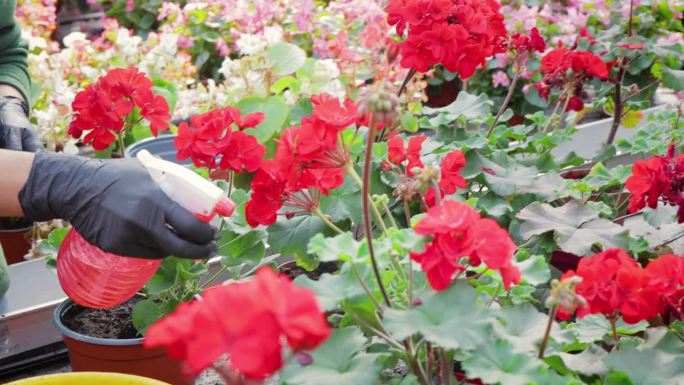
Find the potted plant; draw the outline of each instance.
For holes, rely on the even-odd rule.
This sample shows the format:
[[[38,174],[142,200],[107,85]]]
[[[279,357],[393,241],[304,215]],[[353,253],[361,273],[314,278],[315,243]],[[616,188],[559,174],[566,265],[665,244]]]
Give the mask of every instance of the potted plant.
[[[7,263],[12,264],[24,261],[24,257],[31,248],[31,234],[33,227],[32,223],[22,218],[0,218],[0,244],[4,252]]]
[[[260,157],[244,208],[245,223],[255,231],[263,231],[272,252],[293,254],[299,266],[310,270],[322,263],[336,262],[339,268],[316,281],[300,275],[293,283],[263,267],[251,278],[228,283],[183,304],[148,329],[144,344],[151,348],[165,347],[194,374],[213,366],[229,384],[248,384],[278,375],[280,384],[315,384],[328,380],[346,384],[454,384],[458,382],[496,384],[537,384],[642,383],[644,369],[659,361],[666,371],[647,380],[676,385],[684,376],[678,355],[684,345],[681,304],[684,276],[683,231],[676,214],[656,211],[667,205],[681,206],[682,155],[677,154],[681,113],[653,120],[654,127],[642,129],[638,140],[625,140],[624,146],[653,148],[655,153],[634,164],[610,168],[598,162],[583,177],[568,181],[558,175],[564,168],[586,162],[580,157],[553,158],[551,151],[575,135],[574,127],[559,124],[566,104],[579,103],[590,78],[599,88],[623,71],[621,66],[610,68],[598,54],[577,46],[541,59],[542,64],[562,55],[557,68],[548,65],[549,81],[566,93],[555,116],[540,111],[528,116],[529,124],[506,125],[505,106],[493,115],[487,97],[462,92],[450,108],[415,117],[421,126],[436,130],[431,137],[401,133],[401,92],[380,74],[353,102],[319,94],[308,98],[309,111],[281,132],[273,150],[240,159],[238,166]],[[406,39],[400,45],[402,64],[422,73],[441,63],[466,79],[472,74],[472,63],[487,59],[503,39],[512,39],[502,28],[503,18],[496,2],[469,3],[487,28],[467,29],[467,15],[454,11],[446,17],[414,21],[412,8],[403,1],[391,1],[387,11]],[[178,138],[179,156],[209,169],[216,167],[213,143],[221,142],[222,136],[207,135],[201,119],[184,128]],[[582,257],[576,268],[559,276],[548,264],[556,249]],[[466,30],[445,42],[422,32],[448,29],[453,24]],[[672,140],[663,149],[644,139],[651,130],[667,132]],[[474,40],[482,44],[467,57],[447,54],[461,46]],[[645,223],[634,224],[625,217],[645,217]],[[418,52],[416,47],[427,47],[432,56]],[[201,324],[203,328],[184,328],[189,324]],[[233,154],[220,160],[231,164]]]

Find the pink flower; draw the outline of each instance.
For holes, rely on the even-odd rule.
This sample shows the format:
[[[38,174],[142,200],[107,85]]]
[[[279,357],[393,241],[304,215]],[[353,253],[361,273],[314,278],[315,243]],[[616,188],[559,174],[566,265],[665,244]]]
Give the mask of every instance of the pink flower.
[[[499,70],[492,75],[492,81],[494,88],[496,88],[500,86],[503,87],[508,87],[510,84],[510,80],[506,73],[503,71]]]

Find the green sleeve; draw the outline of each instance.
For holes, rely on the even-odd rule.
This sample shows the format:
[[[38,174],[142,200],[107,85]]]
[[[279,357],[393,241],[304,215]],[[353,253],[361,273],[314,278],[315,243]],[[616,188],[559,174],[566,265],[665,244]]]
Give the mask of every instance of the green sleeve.
[[[16,6],[16,0],[0,0],[0,84],[5,84],[13,86],[23,94],[27,102],[30,102],[30,80],[27,63],[28,45],[26,41],[21,38],[21,28],[14,18],[14,14]]]
[[[4,256],[1,245],[0,246],[0,299],[6,293],[9,287],[10,281],[9,273],[9,269]]]

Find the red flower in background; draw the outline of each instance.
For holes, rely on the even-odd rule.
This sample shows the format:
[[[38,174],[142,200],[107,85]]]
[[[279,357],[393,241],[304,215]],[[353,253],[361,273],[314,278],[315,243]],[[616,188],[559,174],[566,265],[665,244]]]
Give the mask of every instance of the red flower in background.
[[[263,113],[253,113],[241,118],[239,110],[228,107],[221,109],[215,109],[203,114],[197,115],[190,118],[190,124],[183,122],[179,125],[178,135],[174,141],[174,145],[178,148],[177,159],[182,160],[190,158],[197,167],[204,167],[211,169],[230,170],[239,173],[245,170],[249,172],[255,171],[259,166],[266,150],[253,136],[243,132],[241,130],[255,127],[263,121],[264,117]],[[238,130],[233,130],[233,125],[237,126]]]
[[[679,223],[684,222],[684,155],[675,153],[675,146],[671,143],[665,156],[656,156],[649,159],[636,161],[632,168],[632,175],[627,179],[625,186],[632,194],[629,205],[629,212],[636,212],[648,206],[655,209],[660,199],[666,204],[679,207],[678,218]]]
[[[290,127],[283,132],[278,141],[273,160],[263,161],[252,182],[252,195],[245,207],[246,220],[250,226],[269,225],[275,223],[279,211],[284,208],[284,215],[291,217],[300,214],[309,214],[318,207],[320,194],[327,194],[344,183],[345,170],[350,161],[349,149],[339,139],[342,130],[357,121],[357,107],[350,99],[342,102],[325,94],[310,97],[314,107],[311,116],[302,119],[300,126]]]
[[[74,113],[74,118],[68,129],[68,134],[77,139],[87,132],[82,141],[86,144],[91,144],[97,150],[104,150],[116,140],[116,134],[120,134],[124,129],[125,119],[137,106],[140,110],[141,116],[149,122],[152,133],[156,136],[159,131],[168,129],[170,117],[168,104],[164,98],[153,93],[151,80],[134,67],[124,69],[116,69],[112,70],[82,91],[77,94],[72,105]]]
[[[330,329],[313,293],[307,289],[295,285],[286,277],[278,277],[271,269],[263,267],[256,274],[252,281],[235,283],[209,289],[202,296],[201,300],[181,304],[175,312],[150,327],[144,342],[145,348],[165,347],[172,358],[183,361],[189,374],[195,375],[207,368],[224,355],[228,354],[230,368],[248,379],[263,380],[282,368],[282,339],[294,352],[314,349],[330,336]],[[225,309],[240,309],[226,312]]]
[[[397,33],[402,37],[407,29],[407,38],[398,45],[402,56],[401,63],[403,67],[425,72],[433,65],[442,64],[449,71],[459,73],[462,79],[470,77],[478,66],[484,65],[487,58],[502,50],[498,41],[506,35],[504,17],[501,13],[499,4],[493,0],[390,0],[386,10],[388,14],[387,23],[396,26]]]
[[[388,152],[387,161],[382,164],[383,169],[390,172],[394,166],[400,170],[406,182],[410,183],[413,179],[415,170],[425,168],[420,156],[423,142],[428,138],[422,135],[412,136],[408,141],[408,145],[404,148],[404,141],[402,137],[394,135],[387,141],[388,147]],[[460,171],[467,163],[463,154],[460,150],[453,150],[446,155],[441,159],[440,176],[438,184],[440,192],[440,197],[455,193],[457,189],[461,189],[466,187],[466,180],[461,176]],[[435,190],[433,186],[428,186],[424,198],[428,206],[434,206],[436,201]],[[403,189],[400,186],[398,190]]]
[[[560,95],[563,101],[568,97],[566,110],[581,111],[584,107],[584,102],[581,100],[586,97],[583,88],[584,83],[588,80],[594,78],[605,80],[608,78],[609,70],[608,65],[599,57],[590,51],[574,50],[570,50],[561,46],[546,54],[541,61],[541,71],[544,75],[541,83],[536,84],[535,87],[539,92],[540,96],[548,98],[550,94],[550,90],[554,88],[561,89],[565,89],[569,85],[573,91],[571,95],[564,94]]]
[[[678,291],[684,288],[684,256],[664,255],[654,260],[644,269],[624,251],[619,249],[611,249],[590,257],[584,257],[580,261],[576,272],[571,270],[562,275],[561,279],[573,276],[580,276],[583,280],[576,286],[576,293],[582,296],[587,302],[587,306],[577,309],[577,316],[583,317],[589,314],[603,314],[610,319],[620,314],[627,323],[635,323],[655,317],[661,313],[665,314],[670,308],[670,304],[679,302]],[[566,319],[571,315],[559,308],[559,318]]]
[[[425,217],[418,222],[414,229],[417,234],[432,236],[432,240],[426,244],[424,252],[411,252],[411,258],[421,264],[422,270],[426,273],[429,284],[435,290],[443,290],[449,287],[456,271],[464,271],[466,267],[460,263],[463,258],[467,257],[470,265],[477,266],[483,263],[490,269],[500,270],[506,290],[513,283],[518,284],[521,278],[520,271],[512,263],[512,259],[517,247],[506,231],[491,219],[481,217],[472,207],[455,200],[445,200],[438,206],[430,208]]]

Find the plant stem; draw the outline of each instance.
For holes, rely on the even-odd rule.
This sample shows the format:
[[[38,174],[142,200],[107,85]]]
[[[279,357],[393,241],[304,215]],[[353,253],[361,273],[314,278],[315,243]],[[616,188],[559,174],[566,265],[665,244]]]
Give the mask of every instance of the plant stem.
[[[547,346],[554,319],[555,319],[558,307],[557,306],[553,306],[550,311],[549,316],[548,322],[546,327],[545,332],[540,349],[539,353],[538,358],[543,360],[545,351]]]
[[[414,356],[412,345],[412,343],[409,338],[404,344],[405,350],[406,360],[413,373],[415,374],[418,380],[421,385],[430,385],[431,383],[428,376],[420,364]]]
[[[562,98],[560,96],[558,100],[554,109],[547,122],[546,126],[543,128],[542,133],[546,133],[550,131],[549,130],[553,121],[553,116],[554,118],[562,102]]]
[[[394,218],[390,209],[387,205],[388,204],[383,203],[383,206],[387,216],[390,220],[392,226],[398,229],[399,229],[399,227]]]
[[[490,138],[499,120],[504,113],[511,99],[516,87],[519,77],[518,73],[516,72],[511,82],[510,87],[506,96],[490,128],[487,134],[487,137]]]
[[[387,234],[387,228],[382,217],[381,213],[375,204],[370,197],[370,195],[366,198],[369,199],[371,203],[371,207],[377,223],[380,227],[383,233]],[[365,184],[361,177],[358,174],[351,164],[347,166],[347,170],[349,174],[358,186],[363,190]]]
[[[123,133],[118,133],[117,135],[119,139],[119,153],[123,159],[125,157],[124,152]]]
[[[352,260],[351,265],[352,271],[362,287],[362,288],[368,296],[371,301],[376,307],[377,308],[379,313],[381,314],[382,313],[382,309],[380,305],[375,298],[370,290],[366,284],[363,280],[356,267],[355,263]]]
[[[398,91],[397,96],[401,96],[405,90],[409,82],[417,72],[415,69],[410,69],[401,85],[399,90]]]
[[[615,349],[619,351],[619,336],[617,332],[616,325],[617,315],[612,316],[610,319],[612,333],[615,343]]]
[[[437,181],[433,179],[431,182],[433,190],[434,190],[435,198],[435,204],[436,206],[440,206],[441,204],[441,191],[439,185]]]
[[[619,68],[616,81],[614,93],[614,104],[615,106],[613,120],[609,134],[605,144],[609,145],[612,144],[614,140],[622,119],[624,106],[624,102],[622,99],[622,85],[627,67],[625,61],[625,57],[622,57],[619,62]],[[632,35],[633,15],[634,0],[630,0],[630,5],[629,18],[627,32],[628,37]]]
[[[441,385],[450,385],[451,381],[451,377],[453,376],[453,362],[451,358],[446,352],[444,348],[440,349],[440,355],[442,374],[442,378]]]
[[[322,213],[318,207],[317,207],[311,212],[315,215],[325,223],[328,227],[334,231],[339,234],[344,234],[344,231],[342,230],[333,223]]]
[[[413,260],[409,255],[409,279],[408,294],[409,308],[412,306],[413,300],[414,273],[413,270]],[[409,202],[407,198],[403,200],[404,202],[404,210],[406,218],[407,223],[407,227],[411,228],[411,218],[410,213]]]
[[[202,288],[206,288],[210,285],[215,282],[216,279],[228,269],[228,265],[222,265],[220,269],[207,281],[202,285]]]
[[[391,309],[392,305],[383,283],[376,258],[374,253],[373,242],[373,235],[371,223],[369,203],[370,199],[369,193],[370,181],[370,174],[372,154],[372,149],[376,134],[376,127],[373,116],[371,114],[369,129],[366,146],[364,162],[362,186],[362,200],[363,218],[369,253],[375,277],[377,281],[382,295],[386,305]],[[382,218],[379,218],[379,222],[382,223]],[[384,227],[384,223],[381,225]]]

